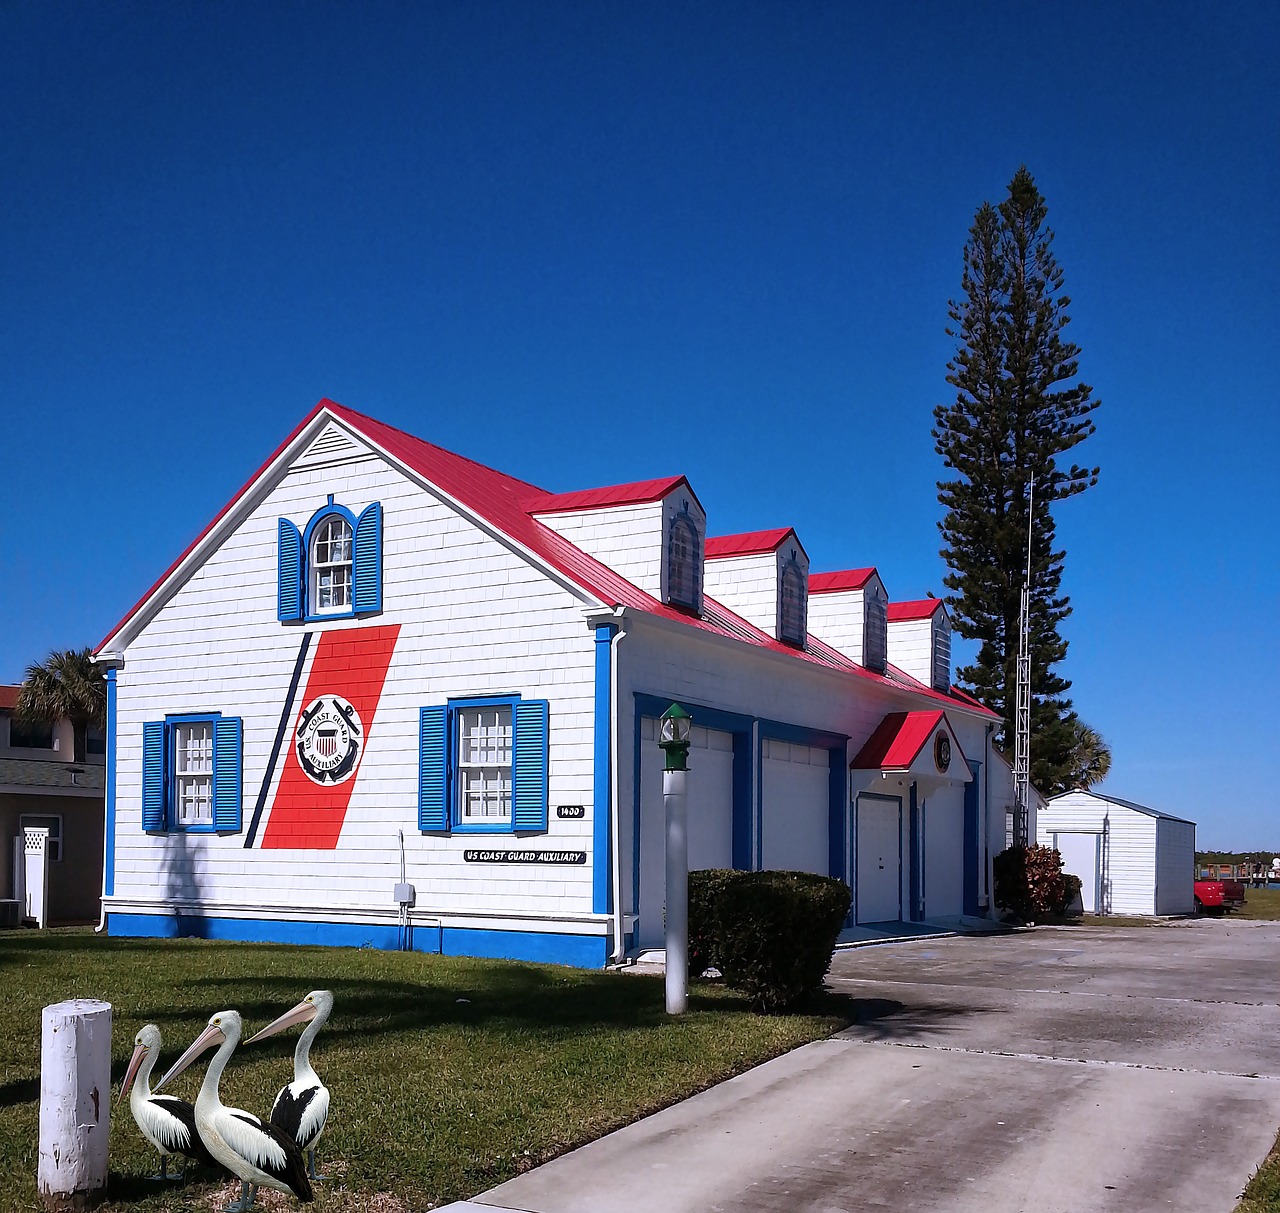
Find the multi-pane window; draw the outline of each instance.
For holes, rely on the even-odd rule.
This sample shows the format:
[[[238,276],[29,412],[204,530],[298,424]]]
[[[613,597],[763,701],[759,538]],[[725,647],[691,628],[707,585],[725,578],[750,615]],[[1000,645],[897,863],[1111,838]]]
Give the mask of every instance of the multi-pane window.
[[[803,580],[799,566],[793,562],[785,567],[782,575],[780,609],[780,638],[789,643],[802,647],[805,640],[806,624]]]
[[[353,562],[352,529],[347,520],[339,515],[333,515],[320,523],[313,536],[310,565],[311,575],[311,600],[314,610],[318,613],[350,610],[352,603],[352,570]]]
[[[699,570],[698,534],[691,520],[685,517],[676,517],[671,524],[668,545],[668,601],[697,609],[699,592],[698,580]]]
[[[176,724],[173,729],[174,758],[173,775],[174,780],[173,793],[174,819],[176,825],[183,826],[209,824],[213,822],[213,725],[210,720]]]
[[[460,709],[458,713],[458,775],[459,815],[461,822],[488,823],[510,821],[512,809],[512,709],[509,704]]]

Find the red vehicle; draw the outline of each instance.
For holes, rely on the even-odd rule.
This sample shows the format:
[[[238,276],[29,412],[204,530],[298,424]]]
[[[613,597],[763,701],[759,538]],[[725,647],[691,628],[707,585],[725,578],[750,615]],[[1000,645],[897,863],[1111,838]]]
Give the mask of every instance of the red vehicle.
[[[1196,913],[1221,914],[1228,910],[1238,909],[1244,906],[1246,892],[1244,882],[1232,879],[1209,879],[1194,881],[1194,904]]]

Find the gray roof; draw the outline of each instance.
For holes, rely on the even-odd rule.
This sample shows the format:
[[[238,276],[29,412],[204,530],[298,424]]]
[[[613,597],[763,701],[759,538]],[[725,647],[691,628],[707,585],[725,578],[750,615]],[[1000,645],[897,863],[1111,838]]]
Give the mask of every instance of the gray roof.
[[[82,763],[67,763],[27,759],[0,758],[0,789],[23,789],[64,790],[79,793],[88,792],[105,793],[105,766]]]
[[[1195,822],[1134,802],[1117,797],[1083,789],[1077,789],[1062,793],[1048,799],[1049,804],[1068,795],[1083,794],[1123,807],[1131,809],[1151,817],[1158,818],[1194,825]]]

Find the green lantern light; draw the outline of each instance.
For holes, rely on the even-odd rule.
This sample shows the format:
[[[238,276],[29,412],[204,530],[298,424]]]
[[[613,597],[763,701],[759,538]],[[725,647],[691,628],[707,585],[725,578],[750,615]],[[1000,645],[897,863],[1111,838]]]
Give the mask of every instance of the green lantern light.
[[[692,726],[692,717],[680,704],[674,703],[661,717],[659,746],[665,751],[666,757],[665,769],[669,771],[687,771],[687,762]]]

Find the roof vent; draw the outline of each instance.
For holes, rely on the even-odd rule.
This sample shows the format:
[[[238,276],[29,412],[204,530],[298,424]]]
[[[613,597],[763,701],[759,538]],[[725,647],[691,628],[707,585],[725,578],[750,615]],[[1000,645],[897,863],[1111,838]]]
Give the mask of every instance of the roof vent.
[[[332,424],[327,426],[298,460],[296,464],[307,466],[341,460],[361,454],[363,449],[341,428]]]

